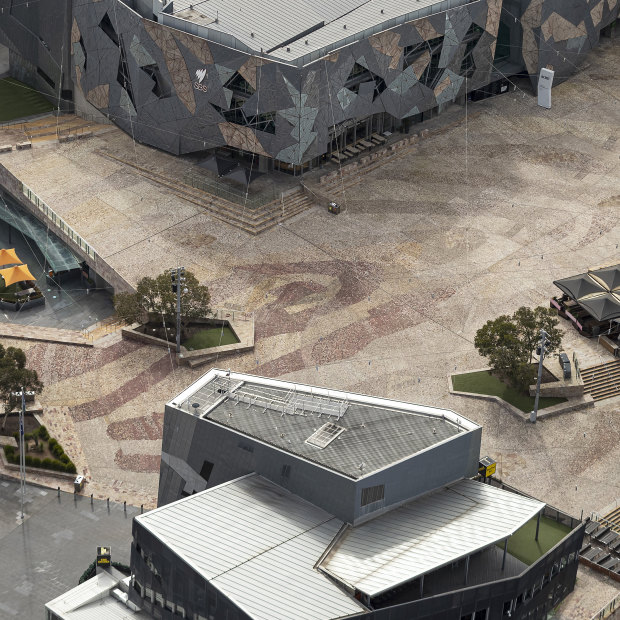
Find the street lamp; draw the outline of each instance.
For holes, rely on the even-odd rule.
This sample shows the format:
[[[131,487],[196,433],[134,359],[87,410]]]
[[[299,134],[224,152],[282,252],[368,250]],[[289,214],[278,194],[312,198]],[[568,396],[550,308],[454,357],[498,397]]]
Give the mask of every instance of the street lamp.
[[[539,354],[539,361],[537,383],[535,399],[534,408],[530,415],[530,422],[536,423],[539,400],[540,388],[542,376],[543,361],[545,352],[545,346],[549,344],[547,337],[548,335],[543,328],[540,331],[541,339],[537,351]]]
[[[176,324],[176,350],[177,356],[180,352],[180,340],[181,308],[181,287],[185,280],[185,267],[178,267],[170,270],[172,285],[172,291],[176,293],[177,299]],[[185,293],[189,290],[185,287],[183,291]]]

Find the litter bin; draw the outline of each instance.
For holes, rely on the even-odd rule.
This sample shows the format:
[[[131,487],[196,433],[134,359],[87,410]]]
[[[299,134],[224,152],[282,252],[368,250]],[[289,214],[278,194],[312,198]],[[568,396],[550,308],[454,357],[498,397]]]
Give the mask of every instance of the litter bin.
[[[562,367],[564,379],[571,379],[571,366],[570,361],[566,353],[562,352],[559,356],[559,362],[561,367]]]
[[[339,214],[341,209],[339,204],[338,206],[338,204],[334,202],[330,202],[328,205],[328,211],[333,214]]]
[[[83,489],[85,481],[84,476],[80,475],[79,475],[75,478],[74,483],[74,490],[76,493],[81,491]]]

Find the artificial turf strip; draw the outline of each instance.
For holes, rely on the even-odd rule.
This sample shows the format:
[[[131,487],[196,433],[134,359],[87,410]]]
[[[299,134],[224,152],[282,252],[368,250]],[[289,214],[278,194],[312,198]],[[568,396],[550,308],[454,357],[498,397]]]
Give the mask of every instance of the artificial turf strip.
[[[540,521],[540,525],[538,541],[535,540],[537,517],[533,518],[513,534],[508,540],[508,544],[507,551],[513,556],[528,565],[532,564],[559,542],[571,531],[569,527],[550,518],[542,516]],[[498,546],[503,547],[503,543],[498,543]]]
[[[224,328],[219,327],[200,330],[182,343],[189,350],[196,350],[238,343],[239,341],[234,332],[230,327],[225,326]]]
[[[0,81],[0,122],[3,122],[43,113],[50,112],[55,107],[41,95],[30,87],[12,78],[5,78]]]
[[[527,395],[504,383],[494,376],[488,371],[477,371],[477,372],[455,375],[451,378],[454,390],[464,392],[488,395],[497,396],[525,413],[532,411],[534,406],[534,398]],[[539,402],[539,409],[541,409],[565,402],[567,399],[559,397],[540,397]]]

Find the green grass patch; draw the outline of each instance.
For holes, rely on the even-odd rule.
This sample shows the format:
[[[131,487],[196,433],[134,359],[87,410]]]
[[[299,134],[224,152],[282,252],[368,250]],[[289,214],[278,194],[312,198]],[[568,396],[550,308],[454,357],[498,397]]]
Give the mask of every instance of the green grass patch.
[[[19,290],[17,283],[15,283],[7,287],[0,283],[0,298],[6,301],[14,302],[17,298],[16,292]],[[2,282],[1,278],[0,282]]]
[[[528,565],[532,564],[559,542],[571,531],[569,527],[550,518],[542,516],[540,521],[540,525],[538,541],[535,540],[537,518],[534,518],[529,521],[510,537],[508,541],[508,552],[513,556]],[[498,543],[499,547],[503,548],[503,543]]]
[[[196,332],[189,338],[182,343],[188,350],[195,350],[221,346],[225,345],[238,343],[239,341],[234,332],[229,326],[202,329]]]
[[[5,78],[0,81],[0,122],[8,121],[33,115],[42,114],[49,112],[55,108],[52,104],[35,90],[13,78]]]
[[[455,375],[451,378],[454,390],[464,392],[496,396],[516,407],[521,411],[527,413],[533,410],[535,399],[506,384],[493,375],[488,371],[477,371],[477,372]],[[541,409],[565,402],[568,400],[560,397],[541,397],[539,400],[539,409]]]

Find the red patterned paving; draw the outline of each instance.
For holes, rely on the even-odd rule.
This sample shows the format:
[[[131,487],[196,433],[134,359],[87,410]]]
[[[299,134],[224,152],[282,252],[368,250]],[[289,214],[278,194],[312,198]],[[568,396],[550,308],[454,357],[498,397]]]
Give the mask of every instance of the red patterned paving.
[[[167,353],[163,353],[161,358],[146,369],[108,394],[98,399],[74,407],[71,413],[74,421],[79,422],[105,416],[136,397],[141,393],[149,389],[169,375],[172,370],[170,358]]]
[[[120,449],[116,452],[114,460],[116,464],[120,469],[143,473],[154,473],[159,472],[160,464],[160,455],[140,454],[124,454],[122,449]]]
[[[163,422],[164,414],[155,412],[148,416],[143,416],[110,423],[107,429],[107,433],[112,439],[119,440],[138,440],[142,439],[155,440],[161,439],[163,431]]]

